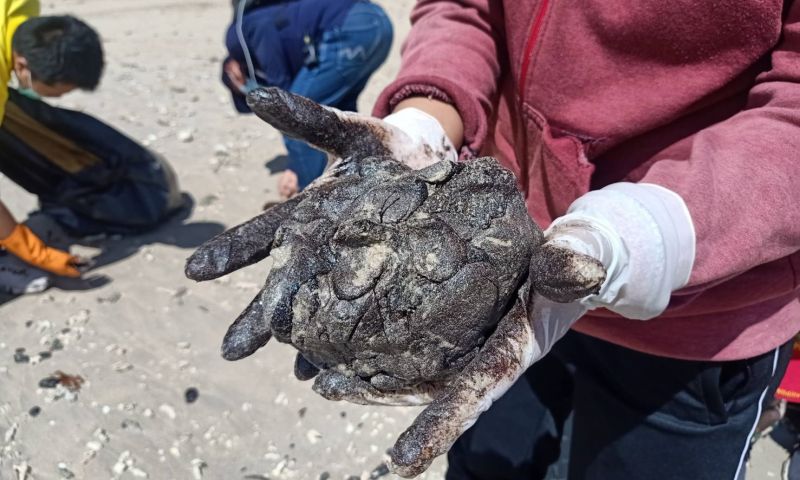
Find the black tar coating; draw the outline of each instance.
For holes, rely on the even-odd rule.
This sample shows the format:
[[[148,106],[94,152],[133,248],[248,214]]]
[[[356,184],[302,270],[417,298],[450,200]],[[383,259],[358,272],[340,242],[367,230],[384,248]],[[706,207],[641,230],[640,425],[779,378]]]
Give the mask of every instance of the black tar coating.
[[[194,387],[190,387],[185,390],[184,394],[184,398],[187,403],[193,403],[198,399],[199,395],[199,391]]]
[[[275,87],[253,90],[247,97],[247,104],[256,115],[286,135],[299,139],[341,158],[346,158],[354,154],[367,152],[371,155],[388,156],[390,153],[374,130],[369,132],[369,127],[362,123],[344,122],[333,112],[306,98],[285,91]]]
[[[253,353],[273,336],[300,349],[303,358],[296,363],[298,378],[311,379],[318,369],[336,368],[351,377],[356,376],[375,387],[396,389],[448,379],[473,358],[506,309],[509,300],[526,277],[533,248],[542,242],[542,235],[527,214],[512,175],[488,157],[465,164],[443,162],[418,173],[387,158],[373,157],[342,162],[327,182],[306,192],[290,209],[280,206],[210,241],[191,257],[186,272],[201,272],[202,278],[213,278],[230,270],[231,258],[241,249],[248,253],[235,258],[261,258],[271,249],[276,260],[263,290],[234,323],[223,341],[223,357],[234,360]],[[243,237],[241,232],[260,232],[256,238]],[[319,391],[326,396],[338,396],[334,391]]]
[[[187,261],[184,274],[189,278],[198,281],[211,280],[266,258],[271,247],[272,239],[283,218],[301,201],[303,197],[299,196],[286,202],[276,205],[262,214],[213,238],[205,243],[203,248],[196,251]]]
[[[60,382],[58,378],[51,376],[50,377],[46,377],[40,380],[38,384],[40,388],[44,388],[49,389],[55,388]]]
[[[231,361],[252,354],[273,336],[279,341],[293,344],[301,353],[295,368],[298,378],[311,379],[318,369],[336,368],[342,373],[359,378],[381,388],[399,388],[446,380],[472,359],[509,306],[510,299],[527,276],[535,250],[544,240],[541,232],[528,215],[512,174],[488,157],[465,163],[441,162],[416,172],[389,157],[380,132],[365,124],[353,122],[302,97],[272,88],[253,91],[247,99],[254,112],[283,132],[340,155],[345,159],[326,178],[300,195],[210,240],[192,255],[186,265],[186,276],[198,280],[213,279],[273,254],[275,262],[262,291],[231,326],[223,342],[223,356]],[[535,261],[536,274],[543,274],[543,288],[561,296],[567,285],[555,270]],[[335,397],[337,392],[319,392]]]
[[[593,294],[598,293],[605,279],[605,270],[600,262],[588,256],[569,250],[546,244],[535,250],[531,263],[531,276],[534,289],[551,300],[564,303]],[[586,266],[585,270],[575,268],[574,265],[582,265]],[[591,266],[595,268],[587,268]]]
[[[469,364],[414,421],[412,425],[402,433],[389,453],[395,474],[411,479],[423,472],[438,455],[444,454],[463,431],[464,422],[471,417],[465,412],[481,412],[480,407],[495,390],[497,383],[510,381],[525,368],[520,362],[520,354],[529,339],[529,326],[527,304],[530,282],[525,282],[518,291],[517,300],[509,311],[500,321],[495,331],[489,338],[474,361]]]

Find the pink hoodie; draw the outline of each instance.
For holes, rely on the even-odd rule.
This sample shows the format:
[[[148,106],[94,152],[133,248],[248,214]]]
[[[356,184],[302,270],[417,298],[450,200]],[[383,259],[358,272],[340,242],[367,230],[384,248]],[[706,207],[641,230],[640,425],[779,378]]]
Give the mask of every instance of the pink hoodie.
[[[725,360],[753,357],[784,343],[800,329],[800,3],[773,0],[665,1],[582,0],[577,3],[548,0],[420,0],[412,14],[413,27],[403,51],[403,65],[397,80],[382,93],[374,113],[384,117],[403,97],[427,95],[454,103],[465,121],[465,154],[493,155],[516,174],[532,217],[543,227],[562,214],[574,199],[586,192],[619,181],[657,183],[681,195],[689,207],[697,233],[697,257],[688,287],[674,293],[668,310],[658,318],[645,322],[621,318],[605,311],[595,311],[575,325],[575,330],[637,350],[673,358]]]

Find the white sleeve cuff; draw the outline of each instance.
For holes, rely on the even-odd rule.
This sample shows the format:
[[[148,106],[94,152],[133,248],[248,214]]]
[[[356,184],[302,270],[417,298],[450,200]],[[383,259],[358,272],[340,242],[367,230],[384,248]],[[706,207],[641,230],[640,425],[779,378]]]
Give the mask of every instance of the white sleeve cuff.
[[[636,201],[652,216],[664,240],[666,263],[673,268],[672,282],[669,286],[673,291],[684,287],[689,281],[696,253],[696,234],[691,216],[686,204],[678,194],[660,185],[645,183],[624,183],[620,182],[605,187],[611,191],[616,191],[624,194]]]
[[[458,159],[457,151],[447,136],[445,130],[437,119],[431,115],[417,108],[410,107],[402,109],[385,117],[383,121],[399,129],[408,136],[416,143],[428,145],[437,153],[443,153],[443,158],[456,162]]]
[[[607,278],[598,294],[581,300],[589,308],[603,307],[629,318],[646,319],[658,316],[666,309],[672,292],[686,285],[690,276],[695,254],[695,231],[688,209],[679,195],[663,187],[651,184],[616,183],[599,190],[590,192],[577,199],[570,207],[567,214],[555,220],[548,230],[550,240],[593,256],[603,262],[607,270]]]

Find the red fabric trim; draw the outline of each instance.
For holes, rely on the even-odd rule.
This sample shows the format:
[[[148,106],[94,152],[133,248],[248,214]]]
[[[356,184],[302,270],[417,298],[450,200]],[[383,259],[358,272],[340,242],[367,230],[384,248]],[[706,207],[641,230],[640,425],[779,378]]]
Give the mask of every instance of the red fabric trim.
[[[526,44],[523,55],[523,60],[520,71],[519,84],[519,96],[524,102],[525,94],[525,87],[530,66],[530,62],[532,57],[534,48],[539,35],[548,6],[549,0],[542,0],[531,28]]]
[[[402,101],[408,98],[424,96],[425,97],[453,105],[454,103],[450,96],[445,92],[437,87],[431,85],[417,84],[411,84],[403,87],[392,95],[389,101],[389,108],[392,110]]]

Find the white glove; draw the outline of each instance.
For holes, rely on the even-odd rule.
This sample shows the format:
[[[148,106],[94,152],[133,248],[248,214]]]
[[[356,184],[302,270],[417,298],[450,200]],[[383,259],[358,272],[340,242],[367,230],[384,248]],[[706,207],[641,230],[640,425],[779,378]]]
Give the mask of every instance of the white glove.
[[[687,284],[694,261],[696,239],[692,220],[687,207],[679,195],[661,186],[650,184],[618,183],[583,195],[570,206],[567,214],[556,219],[546,231],[547,244],[568,248],[598,259],[606,267],[606,278],[598,294],[592,295],[571,303],[557,303],[536,294],[532,296],[530,309],[535,346],[532,354],[531,363],[545,355],[579,318],[591,309],[602,307],[631,319],[647,320],[658,316],[666,309],[672,292]]]
[[[407,155],[398,155],[398,158],[411,168],[416,170],[424,168],[438,161],[443,160],[457,161],[458,157],[457,151],[445,133],[443,128],[437,119],[423,111],[415,108],[405,108],[389,115],[383,119],[384,123],[396,127],[392,129],[395,133],[395,138],[391,139],[391,150],[397,154],[406,151],[414,153]]]

